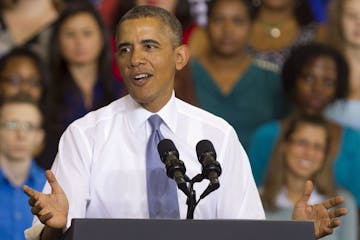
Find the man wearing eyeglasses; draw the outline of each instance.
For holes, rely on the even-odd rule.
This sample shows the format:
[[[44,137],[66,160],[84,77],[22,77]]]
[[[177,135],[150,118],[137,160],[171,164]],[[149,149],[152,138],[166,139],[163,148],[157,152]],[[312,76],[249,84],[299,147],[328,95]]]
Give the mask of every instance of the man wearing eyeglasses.
[[[44,130],[41,128],[42,120],[42,116],[38,106],[29,95],[21,94],[9,98],[0,105],[0,239],[5,240],[20,239],[24,239],[23,231],[31,225],[33,217],[27,206],[27,197],[22,190],[22,185],[27,184],[31,185],[35,189],[41,190],[45,182],[44,171],[37,166],[33,160],[33,154],[43,141]]]

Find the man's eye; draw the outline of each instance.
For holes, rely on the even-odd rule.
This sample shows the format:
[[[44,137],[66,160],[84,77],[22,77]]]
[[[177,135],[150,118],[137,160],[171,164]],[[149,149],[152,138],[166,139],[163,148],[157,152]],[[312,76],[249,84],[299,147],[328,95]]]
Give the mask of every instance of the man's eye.
[[[126,47],[121,47],[123,48],[119,48],[118,51],[119,54],[124,54],[130,52],[130,48]]]
[[[148,49],[152,49],[156,47],[155,46],[151,44],[147,44],[144,46]]]

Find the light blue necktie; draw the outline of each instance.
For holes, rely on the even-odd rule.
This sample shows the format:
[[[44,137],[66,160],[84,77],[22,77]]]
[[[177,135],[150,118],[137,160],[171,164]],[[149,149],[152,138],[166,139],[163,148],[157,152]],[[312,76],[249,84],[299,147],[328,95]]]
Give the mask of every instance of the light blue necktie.
[[[175,181],[171,179],[166,175],[166,171],[164,163],[162,163],[159,154],[157,150],[157,146],[160,140],[164,139],[160,131],[160,126],[163,120],[157,115],[152,115],[148,120],[152,128],[152,132],[147,144],[146,155],[146,166],[147,188],[149,215],[150,218],[179,218],[179,210],[177,192],[177,187]]]

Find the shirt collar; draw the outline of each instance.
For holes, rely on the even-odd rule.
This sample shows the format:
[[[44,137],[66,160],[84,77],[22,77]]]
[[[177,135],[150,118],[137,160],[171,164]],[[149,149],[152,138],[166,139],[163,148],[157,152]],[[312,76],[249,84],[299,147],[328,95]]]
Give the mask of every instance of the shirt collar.
[[[173,91],[170,99],[162,109],[155,113],[149,111],[144,108],[139,104],[128,94],[129,101],[128,102],[128,107],[127,116],[131,130],[134,132],[141,128],[146,122],[149,117],[154,114],[158,114],[162,119],[167,127],[174,133],[176,129],[177,123],[177,110],[176,99],[174,91]]]
[[[37,166],[34,160],[33,159],[30,165],[29,173],[28,177],[25,181],[26,184],[37,182],[41,183],[41,179],[42,179],[41,175],[44,174],[42,170]],[[5,175],[2,169],[0,167],[0,182],[7,181],[9,181],[8,180]]]

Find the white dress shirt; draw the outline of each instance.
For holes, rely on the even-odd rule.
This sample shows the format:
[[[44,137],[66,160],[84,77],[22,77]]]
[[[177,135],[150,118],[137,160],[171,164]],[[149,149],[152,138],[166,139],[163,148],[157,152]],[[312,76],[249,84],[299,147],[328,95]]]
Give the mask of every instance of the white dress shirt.
[[[140,106],[131,96],[127,95],[105,107],[90,113],[72,123],[64,133],[60,141],[58,153],[53,165],[52,170],[66,193],[70,205],[67,227],[72,218],[148,218],[148,213],[146,183],[146,145],[151,132],[151,127],[146,120],[153,114]],[[201,172],[201,167],[196,154],[196,145],[200,140],[207,139],[212,142],[217,154],[217,160],[221,165],[223,171],[219,178],[220,188],[201,200],[194,213],[194,219],[212,219],[216,218],[231,219],[264,219],[265,215],[253,177],[247,156],[239,141],[235,131],[226,121],[207,112],[177,99],[173,94],[168,103],[157,113],[164,121],[160,128],[162,134],[173,141],[179,152],[179,157],[184,163],[186,167],[186,174],[191,178]],[[187,211],[186,196],[178,189],[180,217],[184,219]],[[205,179],[200,183],[195,183],[194,189],[198,198],[208,185],[209,181]],[[44,188],[45,193],[50,193],[50,187],[47,182]],[[35,225],[41,222],[34,220]]]

